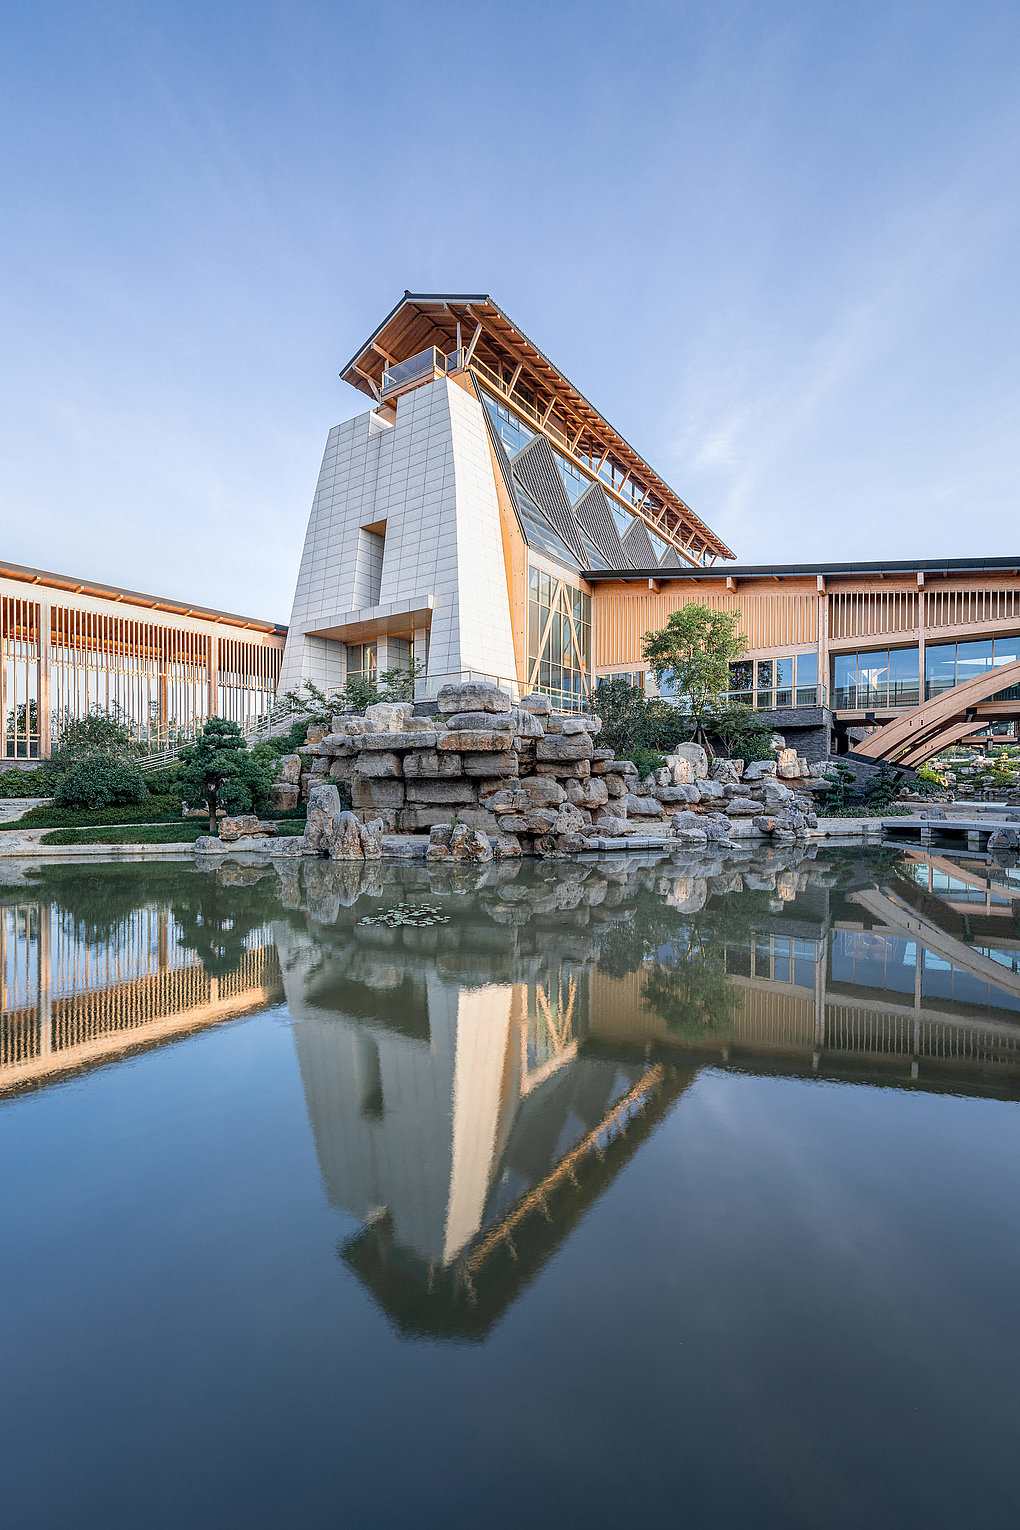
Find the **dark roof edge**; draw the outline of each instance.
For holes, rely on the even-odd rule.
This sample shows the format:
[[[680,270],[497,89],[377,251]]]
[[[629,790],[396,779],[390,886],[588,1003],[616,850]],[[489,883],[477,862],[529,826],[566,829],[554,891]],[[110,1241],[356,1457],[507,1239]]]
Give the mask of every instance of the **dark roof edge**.
[[[352,357],[340,370],[339,375],[342,379],[347,371],[353,368],[358,359],[394,317],[407,301],[456,302],[470,303],[475,302],[493,302],[489,294],[433,294],[415,293],[405,290],[403,295],[357,350]]]
[[[1020,575],[1020,556],[1013,557],[945,559],[939,560],[903,560],[845,563],[815,563],[780,565],[738,565],[725,563],[711,567],[662,568],[585,571],[584,578],[593,582],[611,580],[746,578],[755,577],[792,577],[810,575],[835,576],[865,576],[878,573],[988,571],[1016,570]]]

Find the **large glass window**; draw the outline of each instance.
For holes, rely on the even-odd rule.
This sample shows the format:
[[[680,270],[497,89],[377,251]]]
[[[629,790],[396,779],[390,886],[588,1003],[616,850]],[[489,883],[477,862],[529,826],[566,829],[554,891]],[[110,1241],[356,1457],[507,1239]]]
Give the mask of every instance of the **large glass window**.
[[[527,427],[516,413],[483,390],[482,397],[502,443],[510,456],[514,455],[534,438],[535,432]]]
[[[832,659],[832,706],[838,709],[872,709],[877,707],[917,705],[918,698],[918,657],[916,648],[859,651],[855,653],[835,655]]]
[[[529,688],[556,696],[565,704],[580,700],[588,694],[591,670],[591,597],[562,579],[554,578],[544,571],[531,567],[529,571],[529,601],[528,624],[529,646]]]
[[[348,679],[375,679],[377,666],[377,643],[366,644],[350,644],[346,645]]]
[[[890,649],[889,656],[888,683],[888,704],[898,706],[916,706],[919,700],[918,652],[915,648]]]
[[[794,665],[793,656],[776,659],[775,664],[775,706],[780,707],[788,707],[792,705],[793,699],[793,673]]]
[[[928,644],[925,653],[925,693],[927,698],[934,697],[957,685],[979,677],[991,670],[1020,658],[1020,639],[1016,635],[956,643]]]
[[[730,665],[730,690],[733,703],[751,707],[753,703],[753,660],[741,660]]]

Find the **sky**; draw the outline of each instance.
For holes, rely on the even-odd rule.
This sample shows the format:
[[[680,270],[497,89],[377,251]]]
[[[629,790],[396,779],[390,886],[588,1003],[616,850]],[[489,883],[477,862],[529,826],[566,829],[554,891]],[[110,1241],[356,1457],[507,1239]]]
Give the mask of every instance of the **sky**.
[[[746,563],[1020,555],[1020,317],[1020,6],[998,0],[830,3],[820,0],[441,3],[88,3],[5,3],[0,20],[0,559],[281,621],[288,619],[308,512],[328,428],[367,406],[336,374],[406,289],[490,294]]]

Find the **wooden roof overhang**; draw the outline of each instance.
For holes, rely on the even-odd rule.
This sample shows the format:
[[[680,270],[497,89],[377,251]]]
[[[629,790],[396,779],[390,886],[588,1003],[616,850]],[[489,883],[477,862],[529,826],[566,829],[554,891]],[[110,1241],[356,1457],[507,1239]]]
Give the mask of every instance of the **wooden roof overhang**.
[[[487,295],[406,294],[340,372],[342,379],[375,399],[380,399],[383,370],[433,346],[448,355],[460,345],[471,349],[470,362],[482,382],[497,382],[497,388],[527,419],[551,437],[557,448],[577,458],[576,448],[582,441],[597,445],[606,457],[611,455],[646,492],[661,501],[661,510],[645,509],[620,495],[615,496],[625,508],[690,556],[733,558],[734,554]],[[520,382],[540,398],[543,408],[538,415],[512,391]],[[508,388],[502,375],[509,369],[514,383]],[[580,465],[589,475],[592,469],[578,459]],[[609,494],[614,491],[600,479]]]
[[[162,613],[224,624],[285,638],[288,628],[282,624],[260,620],[201,606],[161,598],[130,590],[73,578],[30,567],[0,562],[0,578],[21,582],[34,587],[144,608]]]

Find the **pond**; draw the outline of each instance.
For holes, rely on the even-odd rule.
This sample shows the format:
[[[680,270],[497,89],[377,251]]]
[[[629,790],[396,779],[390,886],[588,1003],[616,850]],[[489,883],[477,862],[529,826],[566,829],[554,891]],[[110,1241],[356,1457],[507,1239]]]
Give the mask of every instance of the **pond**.
[[[5,1529],[400,1526],[954,1527],[1014,1525],[1020,1259],[1020,870],[972,854],[790,849],[713,862],[679,857],[460,869],[319,862],[47,866],[0,887],[0,1229],[0,1461]]]

